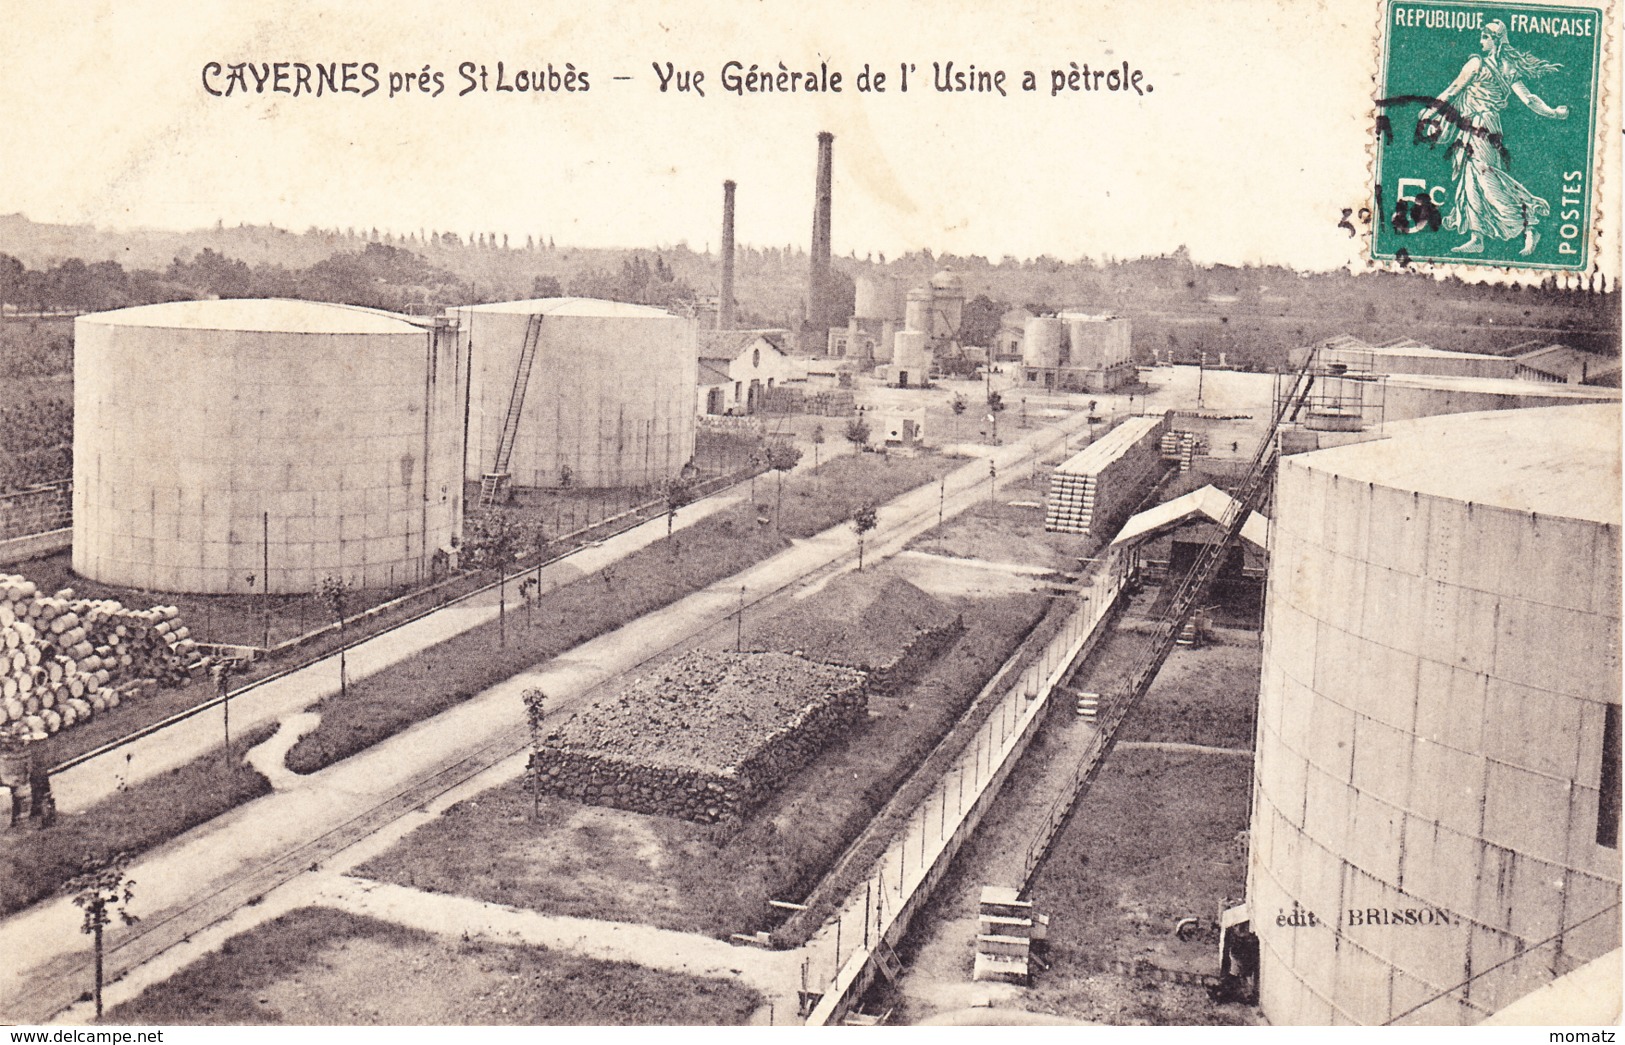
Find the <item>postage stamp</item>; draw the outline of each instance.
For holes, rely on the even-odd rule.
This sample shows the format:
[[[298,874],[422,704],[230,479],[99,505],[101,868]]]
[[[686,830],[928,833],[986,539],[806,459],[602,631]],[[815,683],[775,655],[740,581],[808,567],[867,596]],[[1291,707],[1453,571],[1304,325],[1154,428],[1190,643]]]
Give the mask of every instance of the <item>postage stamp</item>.
[[[1529,269],[1584,270],[1590,265],[1596,204],[1603,14],[1598,8],[1470,0],[1387,0],[1384,8],[1377,111],[1372,259],[1402,262],[1423,261]]]

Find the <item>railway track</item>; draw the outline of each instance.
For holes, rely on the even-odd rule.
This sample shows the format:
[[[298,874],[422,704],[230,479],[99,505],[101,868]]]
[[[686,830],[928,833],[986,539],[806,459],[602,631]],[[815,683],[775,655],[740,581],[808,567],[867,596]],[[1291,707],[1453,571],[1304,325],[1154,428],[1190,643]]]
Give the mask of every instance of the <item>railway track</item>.
[[[521,727],[506,731],[478,749],[420,777],[347,820],[198,895],[194,900],[148,917],[109,938],[103,966],[109,983],[178,945],[300,875],[319,869],[327,860],[525,748],[529,742],[528,731]],[[14,997],[0,1014],[0,1022],[42,1025],[82,998],[93,976],[93,958],[89,952],[61,956],[38,967],[16,985]]]

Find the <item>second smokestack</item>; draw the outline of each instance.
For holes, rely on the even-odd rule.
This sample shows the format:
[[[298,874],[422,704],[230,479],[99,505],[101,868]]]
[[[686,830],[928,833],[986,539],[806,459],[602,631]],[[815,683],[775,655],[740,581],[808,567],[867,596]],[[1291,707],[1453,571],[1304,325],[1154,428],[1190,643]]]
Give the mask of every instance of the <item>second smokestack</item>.
[[[809,305],[807,325],[816,335],[828,339],[831,288],[830,283],[832,184],[832,157],[833,133],[821,131],[818,135],[818,158],[809,281]]]
[[[734,227],[736,182],[727,179],[723,184],[724,196],[723,202],[721,295],[719,304],[717,326],[719,330],[732,329],[734,321],[734,284],[735,238]]]

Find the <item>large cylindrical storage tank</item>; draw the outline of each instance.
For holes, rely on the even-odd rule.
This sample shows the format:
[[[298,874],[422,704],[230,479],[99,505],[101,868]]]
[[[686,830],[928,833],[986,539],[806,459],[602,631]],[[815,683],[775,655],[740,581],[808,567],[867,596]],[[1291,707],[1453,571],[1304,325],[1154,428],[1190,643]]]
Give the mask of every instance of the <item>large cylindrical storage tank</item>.
[[[1584,402],[1616,401],[1621,397],[1619,389],[1529,381],[1416,375],[1400,375],[1387,378],[1374,398],[1381,406],[1381,418],[1387,422],[1447,414],[1577,404]]]
[[[931,358],[928,348],[930,344],[924,331],[904,330],[896,333],[893,342],[893,354],[892,365],[894,369],[908,373],[915,383],[923,383],[929,374]]]
[[[931,334],[933,328],[934,294],[929,288],[915,288],[907,292],[905,311],[905,329]]]
[[[1103,369],[1128,362],[1131,354],[1130,324],[1128,320],[1110,316],[1070,313],[1062,313],[1058,318],[1065,324],[1069,361],[1070,366],[1085,369]]]
[[[1282,458],[1272,526],[1251,833],[1248,910],[1260,944],[1260,997],[1264,1015],[1275,1024],[1468,1024],[1620,945],[1620,409],[1607,404],[1456,415],[1387,425],[1388,438]]]
[[[1061,366],[1061,350],[1065,332],[1065,325],[1060,319],[1049,317],[1034,317],[1026,321],[1022,346],[1023,364],[1028,367],[1051,369]]]
[[[362,587],[384,587],[427,578],[434,555],[459,532],[461,508],[462,366],[453,337],[437,337],[431,324],[372,309],[292,300],[216,300],[163,303],[79,317],[75,325],[75,398],[73,568],[88,579],[138,588],[194,593],[304,593],[330,575]]]
[[[894,277],[886,275],[859,276],[855,282],[855,317],[860,320],[895,321],[903,320],[905,316],[905,303],[901,288],[902,284]]]
[[[555,298],[458,307],[449,311],[458,321],[458,340],[472,355],[471,405],[466,476],[472,481],[496,469],[499,444],[515,395],[528,332],[537,338],[506,469],[514,485],[528,487],[619,487],[652,485],[677,475],[694,454],[698,352],[693,322],[653,307],[582,298]]]
[[[931,328],[932,340],[942,345],[958,343],[965,297],[963,279],[950,269],[943,269],[933,276],[930,285],[933,297],[933,324]]]

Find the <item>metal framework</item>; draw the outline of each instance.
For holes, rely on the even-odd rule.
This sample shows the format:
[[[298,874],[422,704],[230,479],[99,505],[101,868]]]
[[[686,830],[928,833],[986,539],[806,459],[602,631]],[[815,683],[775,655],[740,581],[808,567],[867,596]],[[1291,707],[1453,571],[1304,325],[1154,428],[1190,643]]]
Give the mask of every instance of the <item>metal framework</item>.
[[[480,504],[490,506],[498,500],[509,476],[508,471],[529,382],[539,344],[542,318],[541,314],[533,314],[528,317],[526,330],[510,396],[510,401],[501,432],[492,470],[482,477]]]
[[[1277,434],[1282,424],[1302,411],[1314,385],[1318,349],[1313,349],[1292,378],[1286,395],[1277,395],[1270,426],[1260,440],[1245,477],[1214,537],[1203,545],[1189,571],[1182,578],[1164,615],[1157,621],[1145,653],[1110,700],[1098,723],[1098,732],[1074,772],[1069,783],[1047,813],[1025,856],[1022,888],[1024,894],[1058,834],[1076,808],[1078,798],[1086,791],[1115,745],[1121,725],[1150,688],[1194,610],[1204,602],[1228,552],[1234,546],[1247,519],[1265,497],[1279,457]]]

